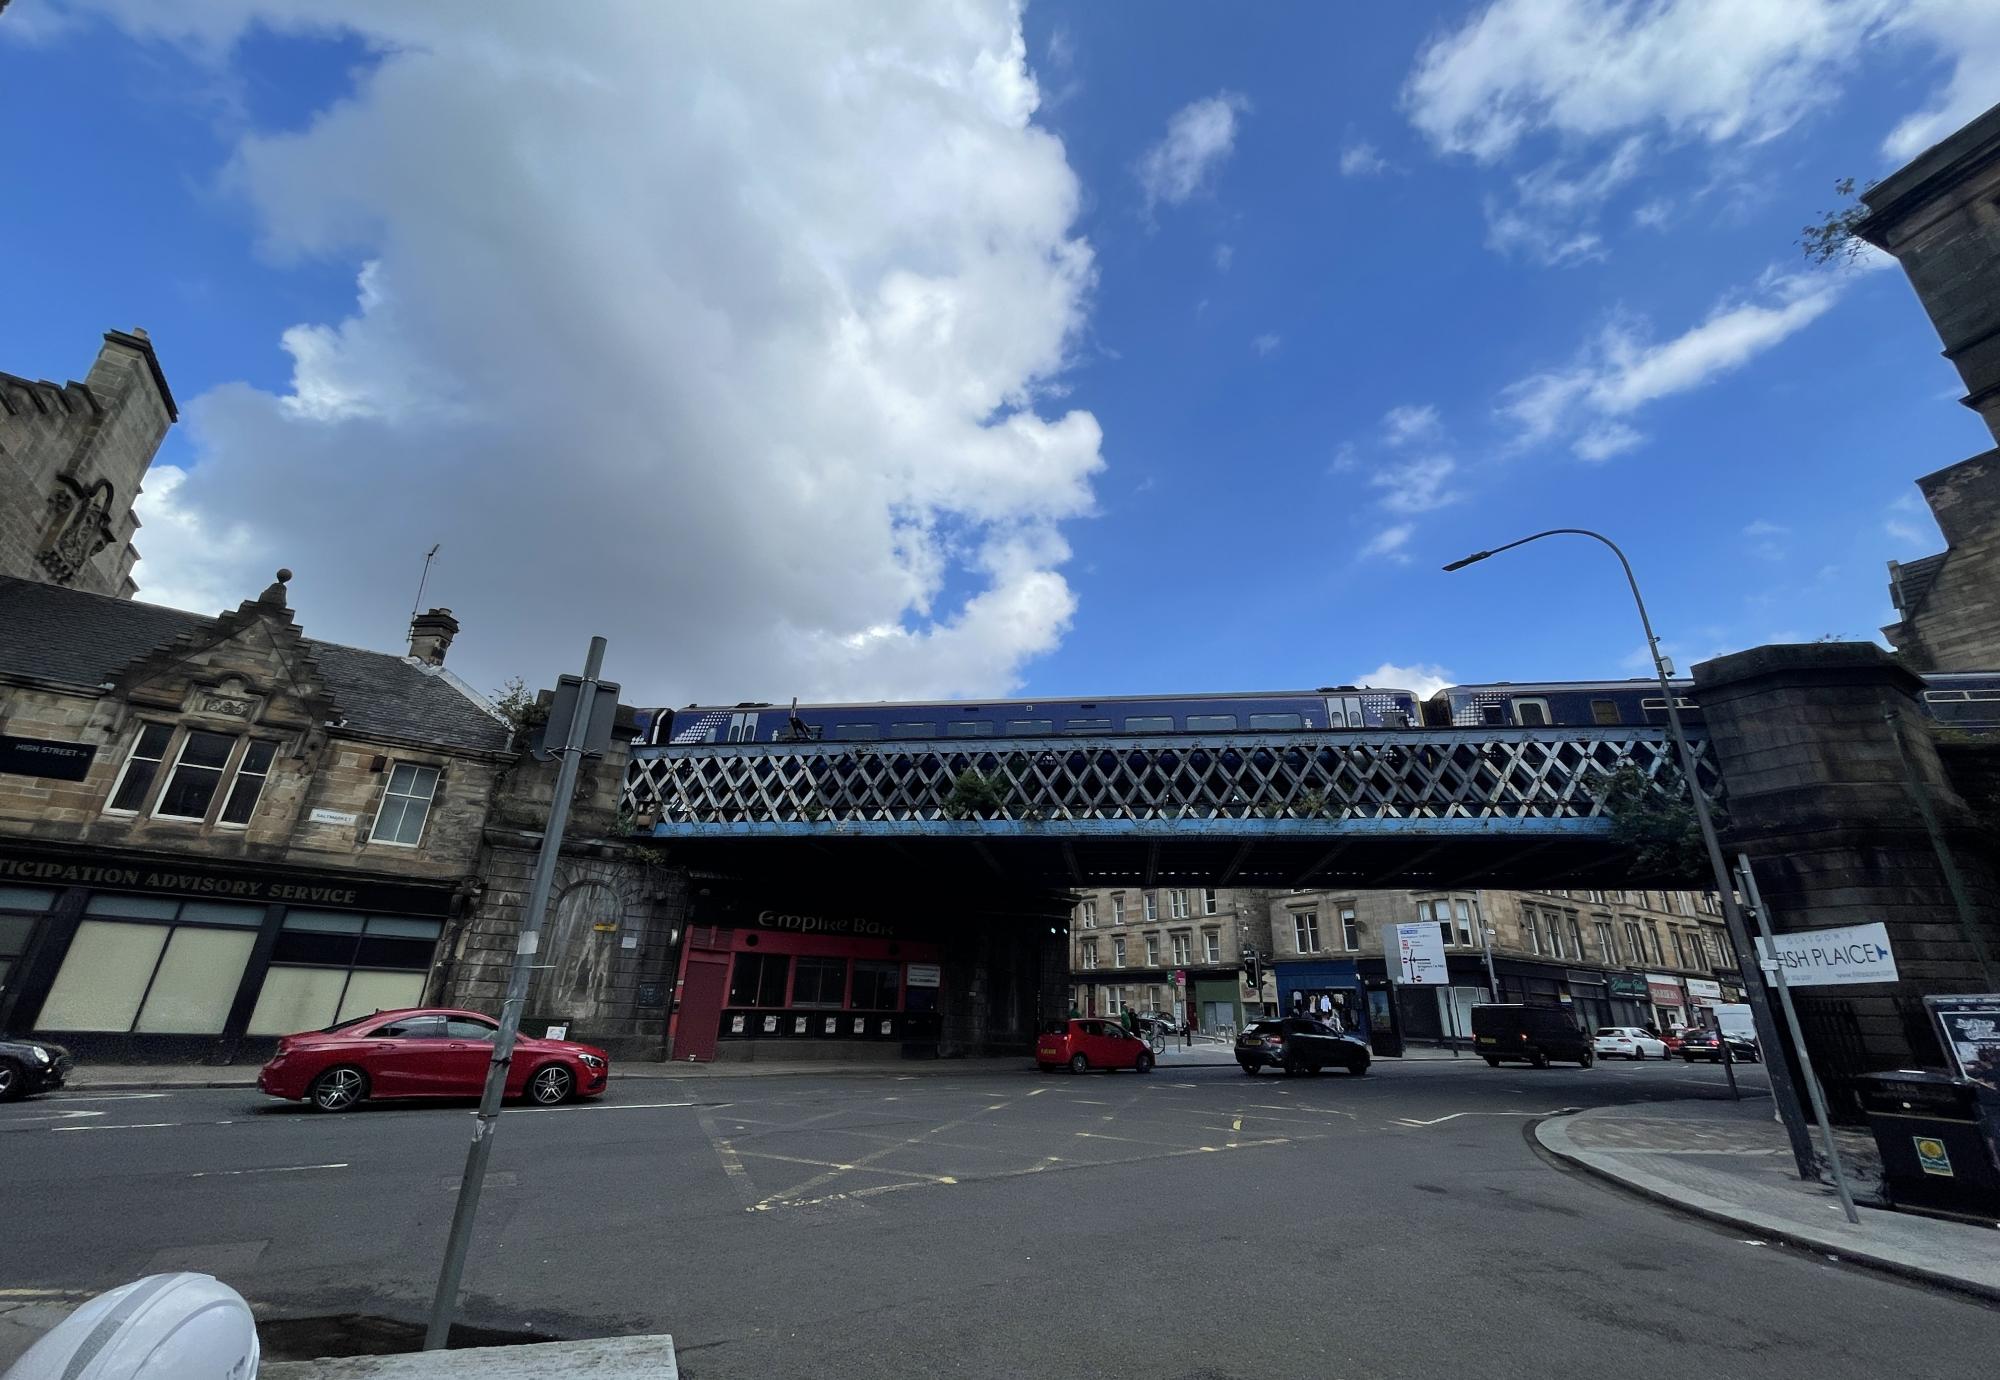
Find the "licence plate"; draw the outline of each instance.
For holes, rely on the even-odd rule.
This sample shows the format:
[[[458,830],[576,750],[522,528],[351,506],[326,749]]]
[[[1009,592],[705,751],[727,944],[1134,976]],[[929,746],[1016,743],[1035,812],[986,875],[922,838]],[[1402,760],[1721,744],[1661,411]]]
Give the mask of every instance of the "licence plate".
[[[1497,1037],[1482,1036],[1477,1038],[1477,1043],[1484,1044],[1497,1043]]]

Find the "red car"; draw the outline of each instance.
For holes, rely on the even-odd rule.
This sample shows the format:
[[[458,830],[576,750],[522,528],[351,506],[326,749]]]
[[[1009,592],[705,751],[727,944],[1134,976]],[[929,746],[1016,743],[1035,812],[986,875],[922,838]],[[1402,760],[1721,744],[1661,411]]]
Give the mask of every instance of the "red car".
[[[308,1101],[320,1111],[344,1111],[369,1098],[478,1097],[483,1089],[498,1023],[479,1013],[457,1009],[423,1008],[374,1013],[323,1030],[285,1036],[258,1076],[258,1090],[277,1098]],[[609,1075],[606,1052],[577,1042],[517,1037],[505,1090],[507,1097],[525,1097],[549,1107],[574,1097],[602,1095]]]
[[[1149,1073],[1154,1066],[1154,1057],[1145,1040],[1127,1031],[1114,1020],[1078,1018],[1053,1024],[1039,1036],[1036,1051],[1036,1064],[1046,1072],[1067,1065],[1072,1072],[1081,1073],[1094,1068],[1110,1070],[1129,1067],[1140,1073]]]

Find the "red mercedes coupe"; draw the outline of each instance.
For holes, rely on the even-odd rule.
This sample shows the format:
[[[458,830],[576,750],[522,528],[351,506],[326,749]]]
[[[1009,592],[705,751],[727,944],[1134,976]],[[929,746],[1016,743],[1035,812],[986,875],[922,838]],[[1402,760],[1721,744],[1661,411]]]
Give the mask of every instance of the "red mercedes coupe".
[[[460,1009],[422,1008],[372,1013],[322,1030],[285,1036],[258,1076],[258,1090],[278,1098],[307,1101],[321,1112],[345,1111],[368,1099],[469,1098],[481,1095],[498,1027],[494,1019]],[[604,1093],[609,1075],[606,1052],[579,1042],[517,1037],[505,1089],[508,1098],[524,1097],[544,1107]]]

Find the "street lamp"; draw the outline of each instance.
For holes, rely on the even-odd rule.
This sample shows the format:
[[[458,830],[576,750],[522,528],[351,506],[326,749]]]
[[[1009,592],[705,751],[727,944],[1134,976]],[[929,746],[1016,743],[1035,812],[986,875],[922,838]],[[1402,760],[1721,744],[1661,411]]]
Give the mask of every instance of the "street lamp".
[[[1555,535],[1575,535],[1590,538],[1610,549],[1620,562],[1639,616],[1667,714],[1669,728],[1691,798],[1729,933],[1737,950],[1740,972],[1762,1046],[1773,1055],[1765,1061],[1775,1100],[1781,1112],[1802,1179],[1813,1177],[1816,1158],[1782,1051],[1756,959],[1757,951],[1748,934],[1706,798],[1699,782],[1695,761],[1681,722],[1666,664],[1629,561],[1620,547],[1603,534],[1588,529],[1562,528],[1542,531],[1490,550],[1482,550],[1442,567],[1448,574],[1531,542]]]

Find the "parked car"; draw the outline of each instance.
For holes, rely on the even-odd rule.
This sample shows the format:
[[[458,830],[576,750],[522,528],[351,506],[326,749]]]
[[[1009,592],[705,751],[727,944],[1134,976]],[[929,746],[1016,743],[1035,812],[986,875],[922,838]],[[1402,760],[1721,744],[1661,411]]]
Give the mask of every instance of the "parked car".
[[[12,1101],[31,1094],[49,1091],[62,1087],[72,1067],[72,1060],[67,1048],[35,1040],[18,1040],[0,1035],[0,1102]]]
[[[1471,1017],[1475,1049],[1494,1068],[1504,1060],[1521,1060],[1537,1067],[1545,1067],[1552,1061],[1575,1062],[1586,1068],[1594,1064],[1595,1058],[1590,1036],[1564,1006],[1520,1004],[1485,1004],[1472,1006]]]
[[[1665,1045],[1670,1057],[1678,1053],[1682,1044],[1682,1037],[1685,1031],[1686,1027],[1677,1027],[1660,1036]]]
[[[1746,1036],[1715,1031],[1690,1029],[1684,1032],[1679,1053],[1681,1058],[1689,1063],[1699,1060],[1720,1063],[1724,1041],[1726,1041],[1731,1059],[1737,1062],[1759,1062],[1760,1057],[1755,1040]]]
[[[478,1012],[444,1008],[419,1008],[374,1013],[321,1030],[285,1036],[258,1076],[258,1090],[277,1098],[308,1101],[315,1109],[331,1112],[348,1110],[365,1100],[479,1096],[483,1089],[498,1025]],[[608,1057],[603,1050],[578,1042],[529,1038],[517,1037],[504,1091],[509,1098],[524,1097],[542,1106],[603,1094],[608,1080]]]
[[[1593,1052],[1600,1057],[1620,1057],[1638,1060],[1655,1057],[1665,1059],[1670,1057],[1666,1042],[1638,1027],[1599,1027],[1593,1040]]]
[[[1236,1041],[1235,1056],[1246,1074],[1255,1075],[1264,1067],[1276,1067],[1288,1074],[1304,1070],[1316,1074],[1326,1067],[1340,1067],[1353,1076],[1366,1074],[1372,1057],[1368,1044],[1310,1016],[1261,1019],[1247,1026]]]
[[[1136,1017],[1143,1033],[1151,1028],[1156,1028],[1165,1036],[1179,1036],[1182,1032],[1182,1027],[1179,1021],[1169,1013],[1161,1012],[1143,1012]]]
[[[1144,1038],[1126,1030],[1116,1021],[1098,1018],[1074,1018],[1051,1023],[1038,1037],[1036,1055],[1037,1065],[1046,1072],[1066,1066],[1075,1074],[1095,1069],[1113,1070],[1128,1067],[1140,1073],[1149,1073],[1154,1066],[1154,1057]]]

